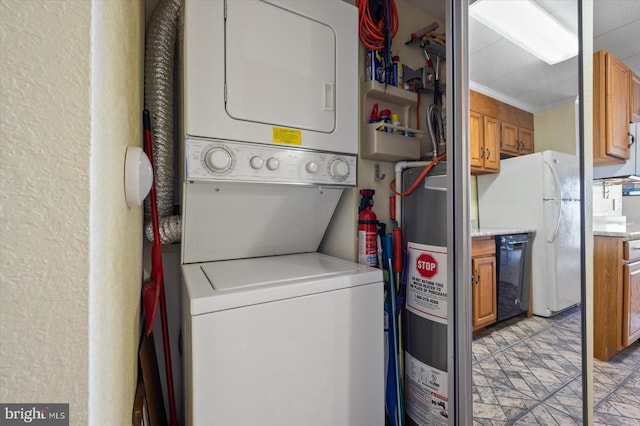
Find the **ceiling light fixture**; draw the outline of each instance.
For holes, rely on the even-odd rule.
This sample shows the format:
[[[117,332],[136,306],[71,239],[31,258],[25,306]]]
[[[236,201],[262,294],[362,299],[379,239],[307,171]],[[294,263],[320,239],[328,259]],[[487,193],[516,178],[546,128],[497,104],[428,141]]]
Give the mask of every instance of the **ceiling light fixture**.
[[[576,56],[578,52],[578,42],[577,35],[559,22],[537,4],[529,0],[476,0],[469,8],[469,15],[480,22],[547,63],[552,65]]]

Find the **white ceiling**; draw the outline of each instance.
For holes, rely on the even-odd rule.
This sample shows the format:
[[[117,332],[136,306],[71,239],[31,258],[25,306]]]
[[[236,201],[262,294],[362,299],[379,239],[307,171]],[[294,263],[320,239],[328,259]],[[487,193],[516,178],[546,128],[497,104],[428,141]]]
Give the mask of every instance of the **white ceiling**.
[[[577,57],[552,66],[545,63],[483,25],[471,17],[469,21],[470,72],[471,88],[483,92],[532,112],[536,112],[573,101],[578,93],[578,61]],[[594,0],[594,52],[604,48],[619,58],[637,74],[640,75],[640,0]],[[536,0],[540,5],[569,28],[577,31],[577,0]],[[437,20],[444,21],[444,2],[440,0],[406,0]]]

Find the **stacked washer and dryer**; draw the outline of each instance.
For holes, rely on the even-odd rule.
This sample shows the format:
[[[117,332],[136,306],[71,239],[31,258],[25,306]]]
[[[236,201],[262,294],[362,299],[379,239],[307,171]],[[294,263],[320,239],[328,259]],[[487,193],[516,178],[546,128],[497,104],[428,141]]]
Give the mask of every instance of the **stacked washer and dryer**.
[[[358,94],[357,89],[357,8],[341,1],[185,0],[183,34],[183,177],[182,232],[183,322],[186,424],[193,425],[297,425],[384,425],[383,338],[383,284],[381,271],[316,252],[344,189],[356,187]],[[345,244],[352,244],[353,236],[345,234]]]

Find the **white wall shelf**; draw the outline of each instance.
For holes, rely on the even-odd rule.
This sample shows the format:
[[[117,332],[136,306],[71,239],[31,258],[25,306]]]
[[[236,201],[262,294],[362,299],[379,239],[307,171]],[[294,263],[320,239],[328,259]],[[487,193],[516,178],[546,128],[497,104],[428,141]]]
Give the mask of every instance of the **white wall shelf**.
[[[394,86],[386,85],[372,80],[362,83],[361,90],[363,98],[361,134],[361,147],[360,151],[362,158],[371,160],[388,161],[415,160],[420,159],[420,138],[425,132],[411,127],[414,122],[418,98],[417,94]],[[377,102],[379,112],[388,108],[392,114],[397,114],[402,125],[396,125],[381,122],[369,123],[371,111]],[[403,134],[406,132],[413,133],[413,136]],[[395,133],[394,130],[399,131],[403,133]],[[381,126],[385,130],[378,130]]]

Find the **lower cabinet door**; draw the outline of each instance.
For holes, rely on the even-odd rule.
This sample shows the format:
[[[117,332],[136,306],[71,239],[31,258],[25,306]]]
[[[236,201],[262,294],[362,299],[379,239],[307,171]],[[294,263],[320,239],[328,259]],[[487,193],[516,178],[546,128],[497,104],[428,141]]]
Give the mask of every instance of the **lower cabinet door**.
[[[497,317],[497,306],[495,285],[496,275],[496,260],[495,256],[484,256],[472,258],[472,271],[473,279],[472,300],[473,328],[477,329],[495,322]]]
[[[623,346],[627,346],[631,344],[635,341],[640,338],[640,261],[624,266],[624,290],[623,306],[624,310],[623,321]]]

